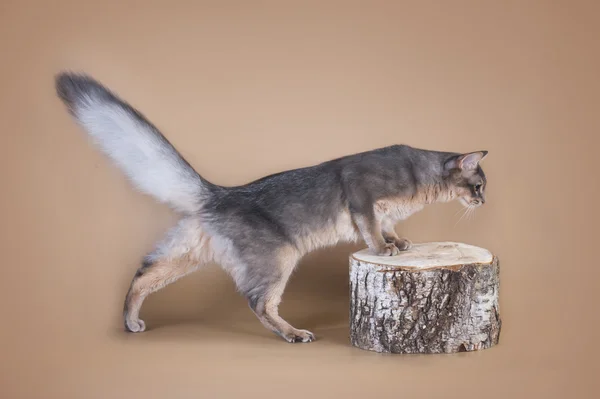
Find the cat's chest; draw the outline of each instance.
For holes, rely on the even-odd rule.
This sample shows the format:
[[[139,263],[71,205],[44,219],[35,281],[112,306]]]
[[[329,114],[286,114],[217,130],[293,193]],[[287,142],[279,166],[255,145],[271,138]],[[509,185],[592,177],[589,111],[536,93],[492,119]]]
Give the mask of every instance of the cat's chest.
[[[377,201],[374,205],[375,212],[378,216],[393,220],[394,221],[400,221],[405,219],[424,208],[424,204],[418,202],[411,199],[394,198],[390,199],[385,199]]]

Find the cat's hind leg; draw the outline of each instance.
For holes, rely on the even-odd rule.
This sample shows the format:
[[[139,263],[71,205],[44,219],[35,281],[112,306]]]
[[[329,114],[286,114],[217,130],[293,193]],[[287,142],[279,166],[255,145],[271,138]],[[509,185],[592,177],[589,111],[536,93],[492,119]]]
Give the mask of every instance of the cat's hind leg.
[[[234,279],[238,288],[247,299],[250,307],[263,325],[290,343],[299,342],[311,342],[315,339],[314,334],[309,331],[295,328],[280,316],[278,308],[287,283],[300,257],[299,253],[293,246],[284,246],[273,252],[260,255],[246,256],[235,266]]]
[[[199,221],[191,219],[184,219],[170,231],[154,252],[146,256],[141,266],[136,272],[132,280],[125,300],[123,312],[125,330],[132,332],[141,332],[145,330],[145,324],[139,317],[139,312],[144,301],[147,296],[176,281],[182,277],[196,270],[201,266],[212,260],[213,254],[210,245],[211,239],[203,231]]]
[[[197,261],[190,259],[188,255],[175,258],[154,258],[150,256],[143,261],[142,265],[135,273],[125,300],[123,313],[125,329],[130,332],[143,332],[146,327],[144,321],[139,318],[139,312],[144,301],[147,296],[176,281],[180,278],[198,269],[201,264]]]

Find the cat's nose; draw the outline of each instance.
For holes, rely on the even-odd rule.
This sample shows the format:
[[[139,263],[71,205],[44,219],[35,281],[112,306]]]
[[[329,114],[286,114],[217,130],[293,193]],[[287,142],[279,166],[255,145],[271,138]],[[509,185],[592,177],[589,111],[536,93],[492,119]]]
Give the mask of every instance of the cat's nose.
[[[485,204],[485,199],[483,198],[480,199],[481,204]]]

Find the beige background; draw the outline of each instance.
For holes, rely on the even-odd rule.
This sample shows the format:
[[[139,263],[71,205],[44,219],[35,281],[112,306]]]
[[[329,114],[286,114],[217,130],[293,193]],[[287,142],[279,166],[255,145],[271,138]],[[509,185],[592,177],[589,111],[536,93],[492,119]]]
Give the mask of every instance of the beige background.
[[[156,398],[299,397],[590,398],[598,396],[598,263],[593,253],[598,237],[598,152],[600,120],[600,7],[592,1],[352,2],[223,2],[43,1],[7,1],[0,3],[1,244],[3,256],[1,269],[0,396],[4,398]],[[487,149],[488,202],[472,220],[457,223],[459,203],[431,206],[397,229],[415,241],[454,240],[487,247],[501,259],[501,315],[504,321],[500,346],[481,352],[436,356],[386,356],[354,349],[348,343],[347,255],[364,245],[344,246],[313,254],[303,261],[285,296],[281,314],[298,327],[313,330],[319,341],[304,346],[285,343],[261,327],[224,273],[213,265],[150,297],[141,313],[150,330],[140,335],[124,334],[120,321],[123,297],[141,257],[177,218],[167,208],[132,190],[120,172],[93,148],[54,95],[53,74],[62,69],[84,70],[102,81],[148,115],[206,178],[223,185],[239,184],[277,171],[316,163],[335,157],[399,142],[430,149],[461,151]]]

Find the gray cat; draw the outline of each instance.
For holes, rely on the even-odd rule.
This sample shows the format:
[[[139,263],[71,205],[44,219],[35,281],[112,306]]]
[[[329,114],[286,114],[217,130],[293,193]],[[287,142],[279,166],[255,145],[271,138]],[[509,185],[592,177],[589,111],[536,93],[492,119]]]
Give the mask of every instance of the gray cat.
[[[72,115],[98,146],[128,177],[137,188],[181,213],[181,220],[143,261],[132,281],[124,303],[124,322],[126,330],[133,332],[145,331],[145,323],[138,318],[141,305],[147,296],[209,262],[217,262],[233,279],[238,289],[247,299],[250,307],[264,326],[290,342],[311,342],[315,338],[311,332],[294,328],[279,315],[278,307],[288,279],[302,256],[316,249],[363,238],[373,253],[382,256],[393,256],[412,247],[410,241],[397,235],[393,226],[429,204],[459,199],[465,207],[476,207],[485,203],[486,178],[479,164],[488,151],[479,151],[464,154],[423,150],[404,145],[396,145],[334,159],[317,165],[274,174],[241,186],[223,187],[211,183],[198,174],[151,122],[139,112],[100,83],[86,75],[64,72],[56,76],[56,90]]]

